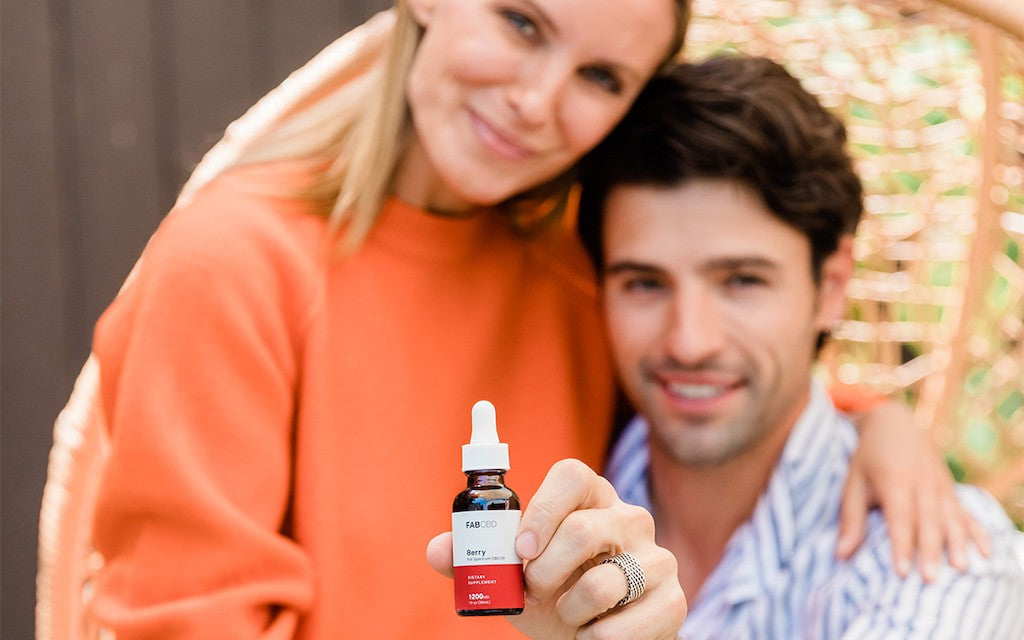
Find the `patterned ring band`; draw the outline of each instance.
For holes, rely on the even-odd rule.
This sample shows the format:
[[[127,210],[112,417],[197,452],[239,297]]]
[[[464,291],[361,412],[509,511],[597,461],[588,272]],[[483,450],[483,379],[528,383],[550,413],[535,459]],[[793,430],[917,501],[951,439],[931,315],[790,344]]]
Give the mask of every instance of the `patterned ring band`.
[[[616,608],[637,599],[644,593],[646,585],[645,575],[643,569],[635,557],[626,552],[604,559],[601,564],[611,563],[616,565],[622,570],[627,582],[627,594],[616,604]]]

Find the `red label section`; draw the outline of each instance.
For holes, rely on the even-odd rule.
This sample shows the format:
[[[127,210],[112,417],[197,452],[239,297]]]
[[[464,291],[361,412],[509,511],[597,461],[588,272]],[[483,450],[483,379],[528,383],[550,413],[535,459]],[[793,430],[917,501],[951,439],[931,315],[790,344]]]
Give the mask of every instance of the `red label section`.
[[[487,609],[523,608],[524,604],[523,570],[521,564],[509,564],[505,565],[488,565],[458,566],[454,567],[454,584],[456,609],[461,611]]]

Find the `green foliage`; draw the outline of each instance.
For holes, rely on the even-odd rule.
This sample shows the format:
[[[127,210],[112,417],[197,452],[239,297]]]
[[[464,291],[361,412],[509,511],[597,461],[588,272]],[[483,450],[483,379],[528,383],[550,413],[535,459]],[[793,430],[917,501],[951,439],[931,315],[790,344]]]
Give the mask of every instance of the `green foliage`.
[[[963,464],[954,456],[951,454],[946,454],[946,462],[955,481],[958,482],[964,482],[967,475],[967,471]]]
[[[964,385],[965,392],[971,395],[976,395],[980,393],[986,381],[988,374],[988,368],[975,367],[965,376]]]
[[[969,421],[965,434],[965,442],[971,453],[981,458],[990,458],[997,452],[997,448],[999,444],[999,438],[998,433],[991,423],[985,420],[975,418]]]
[[[949,115],[940,109],[933,109],[921,118],[930,125],[936,125],[949,121]]]
[[[1014,390],[1008,394],[998,406],[996,412],[999,417],[1006,421],[1013,419],[1014,415],[1019,412],[1024,405],[1024,392],[1018,390]]]
[[[942,86],[942,83],[931,78],[923,74],[919,73],[914,73],[912,76],[915,82],[922,85],[927,86],[931,88],[937,88]]]
[[[932,285],[946,287],[951,286],[953,281],[953,263],[936,263],[931,270],[931,276],[930,280]]]
[[[855,118],[863,119],[867,120],[878,121],[878,118],[874,111],[865,104],[861,102],[852,102],[850,109],[850,115]]]
[[[987,301],[991,309],[996,312],[1002,312],[1007,310],[1010,304],[1013,292],[1013,288],[1007,279],[999,274],[995,274],[993,278]]]
[[[906,171],[899,171],[894,174],[897,180],[909,193],[917,193],[923,183],[923,179],[919,176]]]
[[[1005,74],[1001,80],[1002,90],[1010,99],[1015,98],[1020,99],[1024,98],[1024,76],[1013,74]]]

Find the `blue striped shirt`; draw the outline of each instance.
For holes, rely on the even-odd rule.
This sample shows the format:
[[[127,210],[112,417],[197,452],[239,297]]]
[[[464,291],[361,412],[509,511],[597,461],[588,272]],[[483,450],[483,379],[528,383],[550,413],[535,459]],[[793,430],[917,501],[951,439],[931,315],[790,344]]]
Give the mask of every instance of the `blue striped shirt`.
[[[934,582],[925,585],[917,572],[902,580],[894,570],[885,522],[879,511],[870,512],[866,539],[850,560],[839,563],[835,558],[840,497],[850,457],[856,445],[856,429],[837,412],[821,388],[813,384],[810,401],[794,427],[778,463],[750,518],[732,534],[721,560],[696,597],[689,593],[690,611],[679,636],[688,640],[825,639],[947,639],[1024,640],[1024,542],[998,503],[980,489],[958,485],[959,500],[989,532],[993,551],[987,559],[971,548],[967,573],[961,574],[947,564],[942,565]],[[613,451],[607,475],[624,500],[653,511],[648,491],[647,424],[638,417],[629,424]]]

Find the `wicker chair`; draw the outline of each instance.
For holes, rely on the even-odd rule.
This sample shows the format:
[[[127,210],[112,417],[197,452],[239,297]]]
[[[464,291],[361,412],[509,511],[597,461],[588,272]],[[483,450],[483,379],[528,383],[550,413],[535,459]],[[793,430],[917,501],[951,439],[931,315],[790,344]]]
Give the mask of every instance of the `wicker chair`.
[[[841,329],[826,362],[833,375],[846,382],[873,383],[885,391],[906,390],[926,422],[940,425],[935,437],[952,450],[958,447],[956,426],[962,412],[991,409],[964,391],[961,381],[976,359],[997,358],[1002,363],[995,389],[1013,389],[1024,364],[1024,273],[1019,255],[1015,261],[1001,252],[1000,238],[1011,231],[998,229],[998,210],[980,188],[973,191],[975,230],[961,235],[984,239],[972,253],[952,259],[967,275],[953,287],[937,294],[927,281],[928,261],[911,259],[929,250],[927,240],[885,223],[887,207],[908,205],[899,193],[875,193],[883,198],[872,201],[859,250],[861,273],[851,292],[857,317]],[[852,102],[846,96],[875,97],[870,84],[858,83],[843,75],[853,67],[836,63],[829,69],[821,46],[835,42],[827,21],[802,23],[793,16],[845,16],[859,32],[849,48],[861,50],[866,41],[888,47],[899,32],[926,23],[968,34],[990,65],[1014,65],[1019,74],[1022,56],[1010,53],[1012,46],[993,52],[991,43],[1022,36],[1024,17],[1005,8],[1011,4],[958,1],[965,9],[978,4],[983,19],[1002,26],[1006,33],[956,11],[917,0],[913,2],[789,0],[716,4],[715,0],[697,0],[688,54],[697,57],[722,48],[772,55],[783,61],[831,106],[848,112]],[[40,516],[36,622],[37,640],[64,640],[97,637],[97,630],[87,627],[83,613],[90,577],[103,563],[89,545],[93,508],[107,446],[107,432],[99,399],[99,364],[91,356],[82,370],[68,404],[57,418]],[[354,59],[365,55],[367,42],[382,40],[389,18],[382,17],[370,26],[337,41],[231,125],[223,138],[204,158],[182,191],[179,203],[270,132],[281,129],[287,115],[315,104],[329,106],[331,87],[344,81]],[[1010,108],[980,134],[986,149],[979,172],[983,186],[1024,192],[1019,173],[997,171],[1000,152],[1019,167],[1024,141],[1024,116]],[[929,333],[927,323],[907,324],[890,317],[901,296],[908,291],[951,311],[938,332]],[[983,313],[983,292],[994,264],[1016,288],[1016,317],[993,318]],[[1024,460],[1024,408],[998,429],[1004,448]],[[1004,500],[1024,478],[1024,463],[991,477],[974,475]],[[878,131],[858,124],[850,127],[855,144],[861,135],[877,142]],[[870,187],[886,187],[875,166],[863,159]],[[978,345],[977,321],[993,328],[984,344]],[[935,198],[909,206],[934,207]],[[948,224],[948,220],[933,217],[927,224]],[[985,99],[998,104],[1002,99],[990,93]],[[850,5],[860,10],[859,15],[848,15]]]

